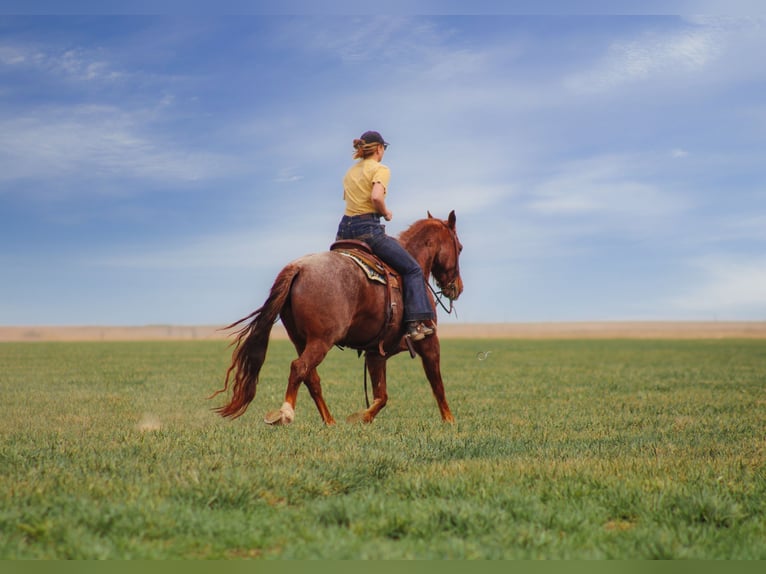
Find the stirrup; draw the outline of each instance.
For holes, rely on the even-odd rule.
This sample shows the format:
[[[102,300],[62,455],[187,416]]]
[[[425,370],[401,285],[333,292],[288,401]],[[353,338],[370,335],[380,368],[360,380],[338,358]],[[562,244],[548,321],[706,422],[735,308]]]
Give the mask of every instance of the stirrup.
[[[419,341],[430,335],[434,334],[434,329],[422,322],[411,322],[408,327],[407,331],[407,335],[411,340],[415,341]]]

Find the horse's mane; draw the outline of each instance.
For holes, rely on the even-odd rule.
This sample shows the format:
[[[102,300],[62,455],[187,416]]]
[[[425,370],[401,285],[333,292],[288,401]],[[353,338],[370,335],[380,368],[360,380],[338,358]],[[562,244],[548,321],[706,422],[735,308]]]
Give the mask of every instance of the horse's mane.
[[[433,228],[437,225],[442,225],[445,223],[437,218],[428,218],[415,221],[410,227],[399,234],[398,239],[403,246],[413,246],[426,240],[426,237]]]

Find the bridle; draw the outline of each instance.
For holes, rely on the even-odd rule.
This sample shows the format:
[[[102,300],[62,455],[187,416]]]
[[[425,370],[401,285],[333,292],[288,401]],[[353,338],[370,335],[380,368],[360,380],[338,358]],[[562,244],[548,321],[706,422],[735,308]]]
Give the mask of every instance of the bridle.
[[[454,299],[458,296],[457,280],[460,276],[459,261],[460,252],[459,243],[456,232],[448,228],[453,240],[455,257],[454,278],[444,287],[434,275],[434,279],[440,289],[438,293],[430,283],[426,283],[437,301],[444,311],[451,315],[454,311],[457,317],[457,313],[454,304]],[[442,296],[446,297],[449,301],[449,308],[443,303]]]

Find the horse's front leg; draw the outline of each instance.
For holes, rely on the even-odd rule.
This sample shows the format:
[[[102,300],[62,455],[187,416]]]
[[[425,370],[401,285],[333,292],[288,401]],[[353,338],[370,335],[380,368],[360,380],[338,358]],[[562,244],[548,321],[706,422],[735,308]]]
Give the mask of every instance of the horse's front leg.
[[[388,400],[386,386],[386,358],[374,353],[366,355],[365,360],[372,384],[373,394],[373,401],[368,409],[350,415],[347,419],[348,422],[358,422],[371,423],[377,415],[386,405]]]
[[[421,356],[423,367],[432,389],[433,394],[437,402],[442,419],[446,422],[454,423],[455,419],[451,412],[446,399],[444,389],[440,368],[440,343],[437,335],[435,334],[415,343],[414,344],[416,352]]]

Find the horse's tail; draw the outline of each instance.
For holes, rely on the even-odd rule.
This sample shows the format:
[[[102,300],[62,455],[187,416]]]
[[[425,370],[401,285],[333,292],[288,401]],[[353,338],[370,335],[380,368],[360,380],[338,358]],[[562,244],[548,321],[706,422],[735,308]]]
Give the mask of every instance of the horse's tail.
[[[217,395],[228,390],[229,383],[233,375],[232,397],[227,405],[213,409],[223,417],[236,418],[244,414],[250,403],[255,397],[259,374],[265,360],[271,330],[289,295],[292,283],[299,271],[299,265],[290,264],[279,273],[263,306],[247,316],[224,328],[230,329],[250,321],[237,332],[235,341],[231,344],[235,346],[232,356],[232,362],[226,374],[224,387],[209,397],[211,399]]]

